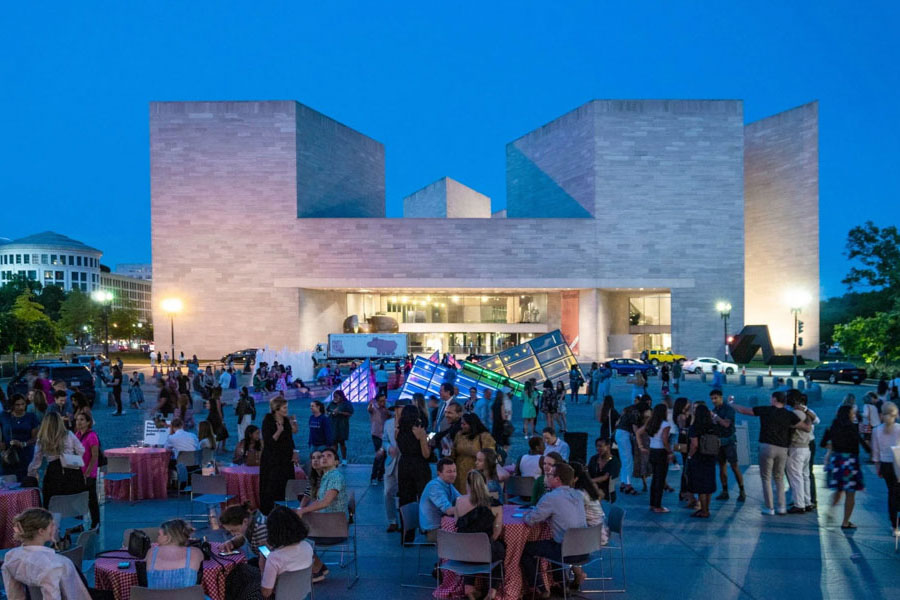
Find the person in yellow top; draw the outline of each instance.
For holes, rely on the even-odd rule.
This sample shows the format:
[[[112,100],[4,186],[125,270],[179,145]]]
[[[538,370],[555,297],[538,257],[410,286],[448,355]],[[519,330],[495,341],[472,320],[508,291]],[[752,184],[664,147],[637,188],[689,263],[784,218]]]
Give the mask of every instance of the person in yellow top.
[[[455,436],[450,457],[455,462],[457,469],[457,476],[454,485],[461,494],[466,492],[466,477],[469,471],[475,468],[476,458],[479,451],[489,448],[496,450],[496,442],[477,415],[473,413],[467,413],[462,416],[460,430]]]

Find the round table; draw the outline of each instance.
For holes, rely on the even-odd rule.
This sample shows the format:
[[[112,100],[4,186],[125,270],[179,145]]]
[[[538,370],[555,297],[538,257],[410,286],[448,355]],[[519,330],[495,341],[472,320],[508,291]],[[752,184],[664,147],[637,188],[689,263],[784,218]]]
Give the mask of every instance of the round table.
[[[258,509],[260,502],[259,475],[259,466],[234,465],[220,468],[219,472],[225,476],[227,493],[234,497],[229,502],[234,505],[249,501],[252,509]],[[295,466],[295,479],[306,479],[305,472],[299,466]]]
[[[130,447],[103,450],[106,457],[129,457],[131,466],[131,471],[134,476],[132,482],[126,481],[111,482],[105,480],[105,492],[108,497],[120,500],[129,500],[129,484],[133,485],[134,496],[132,500],[155,499],[165,499],[167,495],[168,467],[170,456],[169,452],[162,448]]]
[[[127,551],[123,549],[114,555],[97,559],[94,566],[95,572],[95,588],[112,591],[116,600],[129,600],[132,586],[139,585],[133,557],[129,555]],[[219,556],[217,552],[221,544],[211,543],[215,557],[203,562],[202,583],[205,594],[213,600],[225,600],[225,579],[235,564],[246,561],[246,557],[241,553],[229,556]],[[118,563],[126,561],[130,563],[128,569],[118,569]]]
[[[521,507],[513,505],[503,505],[503,532],[500,539],[506,544],[506,552],[504,560],[504,582],[498,591],[496,598],[500,600],[519,600],[524,590],[531,587],[531,582],[523,582],[520,562],[526,542],[551,539],[551,529],[548,523],[544,522],[533,525],[526,524],[522,518],[513,515],[525,513]],[[465,596],[464,591],[463,578],[455,573],[443,570],[441,584],[433,594],[436,599],[461,598]],[[456,532],[456,519],[452,517],[443,517],[441,523],[441,530]],[[549,579],[547,573],[543,573],[544,583],[549,590]],[[542,561],[542,571],[548,564]],[[485,576],[484,584],[485,588],[488,580]]]
[[[19,488],[17,489],[0,489],[0,548],[6,549],[18,545],[14,539],[13,524],[13,518],[18,514],[26,509],[40,506],[40,496],[38,488]]]

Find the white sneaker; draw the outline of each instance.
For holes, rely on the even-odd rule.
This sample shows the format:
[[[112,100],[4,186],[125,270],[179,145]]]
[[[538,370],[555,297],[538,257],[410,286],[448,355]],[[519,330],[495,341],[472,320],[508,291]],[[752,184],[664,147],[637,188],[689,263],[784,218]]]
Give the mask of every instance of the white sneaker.
[[[774,516],[775,514],[775,509],[763,508],[760,513],[764,516]]]

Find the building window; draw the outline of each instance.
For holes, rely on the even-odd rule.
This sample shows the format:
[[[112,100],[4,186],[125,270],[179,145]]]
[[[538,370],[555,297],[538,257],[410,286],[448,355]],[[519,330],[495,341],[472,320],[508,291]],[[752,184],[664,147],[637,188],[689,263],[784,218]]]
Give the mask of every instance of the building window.
[[[50,259],[50,264],[54,265],[58,264],[57,255],[53,254],[51,254]]]
[[[37,279],[37,271],[33,270],[29,270],[28,273],[28,279],[33,281]]]
[[[635,297],[629,297],[629,326],[671,326],[671,294],[656,295]]]
[[[81,272],[80,275],[80,280],[82,281],[86,281],[87,279],[87,273],[85,272]]]
[[[41,264],[45,264],[44,265],[48,264],[49,260],[49,258],[47,254],[42,254],[41,257]]]
[[[76,262],[77,266],[82,266],[82,258],[81,256],[77,256],[76,258]]]
[[[21,261],[21,256],[20,254],[16,254],[16,264],[21,264],[22,260]]]
[[[54,279],[53,278],[53,272],[51,271],[44,271],[44,277],[45,281]]]
[[[29,264],[30,262],[30,255],[26,254],[25,254],[23,258],[24,265],[25,264]]]

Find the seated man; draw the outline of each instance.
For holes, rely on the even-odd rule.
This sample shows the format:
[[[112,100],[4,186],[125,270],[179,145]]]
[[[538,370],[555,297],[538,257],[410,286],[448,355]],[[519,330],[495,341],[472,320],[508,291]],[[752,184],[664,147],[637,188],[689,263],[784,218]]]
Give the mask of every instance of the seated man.
[[[175,469],[175,467],[179,453],[183,451],[193,451],[200,450],[201,446],[198,438],[194,433],[183,430],[184,423],[182,419],[178,417],[174,417],[171,422],[171,430],[164,447],[174,455],[169,464],[170,469]]]
[[[419,505],[419,520],[421,529],[425,531],[429,541],[436,541],[437,537],[436,531],[440,528],[441,519],[444,515],[455,516],[455,501],[461,495],[454,486],[457,470],[454,461],[448,458],[441,458],[437,464],[437,477],[431,480],[424,488]]]
[[[551,452],[557,452],[562,456],[563,460],[568,462],[570,453],[570,447],[566,442],[557,436],[556,430],[552,427],[545,427],[542,431],[542,435],[544,442],[544,456]]]
[[[521,565],[524,581],[528,585],[532,585],[540,558],[548,558],[558,561],[562,560],[562,541],[567,528],[587,527],[584,505],[584,497],[581,492],[570,487],[574,479],[574,471],[567,463],[557,463],[545,477],[545,483],[551,491],[543,496],[532,511],[526,513],[524,520],[529,526],[548,520],[552,530],[552,539],[527,542],[524,548],[521,560]],[[545,589],[541,580],[538,581],[538,592],[542,598],[550,598],[550,590]],[[583,560],[583,556],[565,558],[576,561]],[[558,579],[560,571],[556,571],[553,576]]]

